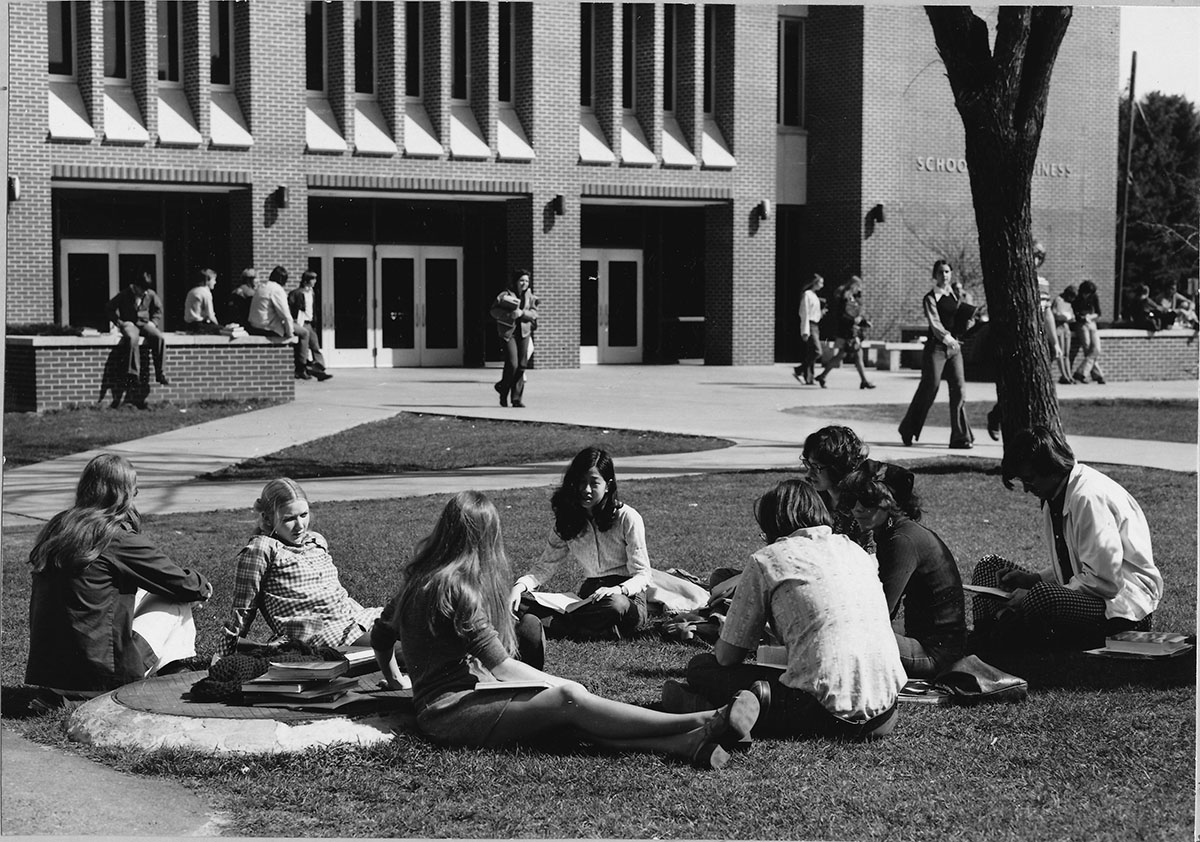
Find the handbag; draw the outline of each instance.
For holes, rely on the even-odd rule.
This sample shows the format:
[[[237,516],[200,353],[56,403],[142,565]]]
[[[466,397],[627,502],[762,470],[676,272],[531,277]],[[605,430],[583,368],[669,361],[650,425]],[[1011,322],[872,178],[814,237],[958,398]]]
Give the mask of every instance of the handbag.
[[[962,658],[952,664],[934,679],[933,685],[951,696],[953,705],[971,705],[993,702],[1020,702],[1028,697],[1028,684],[1026,680],[1003,671],[972,654]]]

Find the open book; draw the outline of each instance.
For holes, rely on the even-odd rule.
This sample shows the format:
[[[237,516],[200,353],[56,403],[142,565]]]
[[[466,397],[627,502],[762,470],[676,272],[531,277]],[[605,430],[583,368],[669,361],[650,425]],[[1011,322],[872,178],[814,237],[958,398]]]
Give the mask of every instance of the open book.
[[[940,704],[949,703],[953,698],[953,694],[929,681],[921,679],[910,679],[901,690],[897,701],[907,703]]]
[[[990,596],[1001,599],[1009,599],[1013,594],[1013,592],[1001,588],[969,584],[963,584],[962,588],[966,591],[976,594]]]
[[[533,591],[528,593],[532,599],[540,605],[561,613],[570,613],[585,605],[589,604],[597,598],[595,594],[583,599],[574,594]]]

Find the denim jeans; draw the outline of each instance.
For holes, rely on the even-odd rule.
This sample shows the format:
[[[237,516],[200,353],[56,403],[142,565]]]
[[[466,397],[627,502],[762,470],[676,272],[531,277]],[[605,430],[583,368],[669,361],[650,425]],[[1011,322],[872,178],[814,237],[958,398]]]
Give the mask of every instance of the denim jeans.
[[[965,410],[965,379],[961,348],[949,357],[944,345],[927,340],[923,353],[922,375],[920,383],[907,412],[899,427],[901,434],[919,438],[928,413],[936,398],[943,378],[948,383],[950,406],[951,446],[973,443],[973,436]]]

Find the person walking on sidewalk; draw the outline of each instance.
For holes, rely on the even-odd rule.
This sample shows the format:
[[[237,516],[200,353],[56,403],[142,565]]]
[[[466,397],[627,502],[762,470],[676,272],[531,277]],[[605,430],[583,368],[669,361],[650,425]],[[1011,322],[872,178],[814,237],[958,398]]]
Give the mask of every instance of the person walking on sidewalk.
[[[1106,382],[1099,365],[1099,359],[1101,351],[1097,323],[1100,313],[1100,305],[1095,284],[1090,280],[1083,280],[1080,285],[1077,296],[1073,306],[1075,314],[1075,335],[1084,357],[1074,374],[1074,380],[1080,383],[1087,383],[1090,375],[1091,380],[1103,386]]]
[[[158,384],[168,386],[170,382],[163,370],[165,343],[161,302],[153,288],[153,283],[148,272],[143,272],[140,278],[131,281],[126,288],[111,299],[107,305],[107,312],[110,319],[122,333],[122,341],[127,354],[126,363],[126,373],[131,385],[140,381],[140,356],[138,344],[139,337],[144,337],[149,344],[156,374],[155,379]]]
[[[929,410],[937,396],[943,376],[947,381],[949,389],[951,433],[949,445],[950,449],[969,449],[973,447],[973,434],[968,421],[965,407],[964,370],[960,341],[952,332],[959,318],[960,301],[952,286],[952,268],[947,260],[939,259],[934,263],[932,271],[933,289],[923,297],[922,305],[928,328],[924,349],[921,381],[906,414],[899,427],[899,432],[904,445],[909,446],[919,438]]]
[[[494,385],[502,408],[510,405],[517,408],[524,408],[523,397],[525,382],[525,371],[533,352],[533,335],[538,323],[538,297],[533,293],[530,272],[526,269],[518,269],[514,273],[507,287],[499,293],[490,311],[491,317],[496,321],[498,333],[504,347],[504,367],[501,380]]]
[[[870,324],[863,314],[862,300],[862,278],[853,275],[848,281],[838,287],[829,298],[829,310],[821,324],[821,333],[828,338],[832,337],[835,343],[835,351],[815,380],[821,388],[826,388],[826,378],[832,370],[840,366],[843,360],[849,358],[853,363],[860,378],[860,389],[872,389],[876,387],[866,377],[862,355],[862,339],[864,331]]]
[[[793,377],[805,385],[813,385],[815,366],[821,355],[821,337],[819,324],[822,317],[822,305],[817,293],[824,286],[824,278],[818,274],[814,274],[810,280],[804,285],[799,310],[800,332],[802,344],[801,349],[801,363],[793,369]]]

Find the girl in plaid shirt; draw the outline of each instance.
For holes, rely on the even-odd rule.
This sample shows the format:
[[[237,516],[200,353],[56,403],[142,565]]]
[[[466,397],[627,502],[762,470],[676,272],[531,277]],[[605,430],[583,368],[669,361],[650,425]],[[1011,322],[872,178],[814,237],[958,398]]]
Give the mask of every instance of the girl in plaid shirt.
[[[237,556],[231,615],[225,625],[219,655],[231,654],[240,638],[248,632],[257,613],[261,612],[272,632],[271,643],[296,640],[315,646],[369,645],[369,630],[383,608],[365,608],[351,598],[340,582],[324,536],[310,529],[309,502],[301,487],[289,478],[268,481],[254,507],[259,516],[259,530]]]

